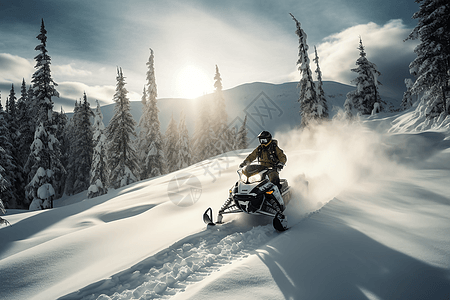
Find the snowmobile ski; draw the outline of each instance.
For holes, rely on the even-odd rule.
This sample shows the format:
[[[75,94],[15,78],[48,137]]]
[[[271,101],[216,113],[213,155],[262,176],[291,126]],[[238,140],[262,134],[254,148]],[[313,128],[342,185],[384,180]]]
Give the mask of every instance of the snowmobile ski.
[[[217,225],[213,222],[212,209],[210,206],[205,212],[203,215],[203,220],[205,224],[212,226]]]

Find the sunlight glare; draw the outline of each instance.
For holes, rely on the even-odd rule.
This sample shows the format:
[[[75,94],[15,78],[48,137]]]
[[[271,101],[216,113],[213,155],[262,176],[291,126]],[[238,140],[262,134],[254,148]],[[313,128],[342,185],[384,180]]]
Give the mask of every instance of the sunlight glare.
[[[189,65],[180,70],[180,71],[177,75],[176,82],[176,86],[177,94],[185,98],[192,99],[203,95],[212,92],[214,83],[213,84],[212,75],[210,79],[203,70],[193,65]]]

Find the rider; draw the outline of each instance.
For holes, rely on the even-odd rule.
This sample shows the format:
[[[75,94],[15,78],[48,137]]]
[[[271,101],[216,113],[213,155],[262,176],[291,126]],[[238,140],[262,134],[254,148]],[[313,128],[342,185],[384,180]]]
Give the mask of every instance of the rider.
[[[262,166],[269,167],[275,167],[268,173],[269,179],[272,183],[276,184],[281,193],[281,187],[279,175],[279,171],[281,171],[285,165],[287,158],[282,149],[279,148],[277,140],[273,140],[270,132],[266,131],[262,131],[258,136],[260,144],[253,152],[248,155],[244,161],[240,164],[240,168],[242,168],[249,164],[256,159],[258,159],[258,161]]]

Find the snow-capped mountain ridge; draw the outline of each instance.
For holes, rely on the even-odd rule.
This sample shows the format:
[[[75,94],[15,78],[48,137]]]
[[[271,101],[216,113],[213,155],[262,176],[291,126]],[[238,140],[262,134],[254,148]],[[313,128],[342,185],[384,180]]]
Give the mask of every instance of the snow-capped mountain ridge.
[[[290,82],[279,84],[255,82],[240,85],[236,87],[223,91],[228,117],[229,126],[239,126],[246,115],[251,116],[249,123],[250,134],[257,134],[263,130],[268,130],[274,132],[296,128],[300,123],[301,119],[299,111],[300,105],[297,100],[299,95],[298,82]],[[172,98],[158,99],[159,117],[161,124],[161,131],[165,131],[172,115],[178,120],[182,109],[186,114],[186,123],[190,134],[193,134],[196,116],[199,111],[199,106],[202,99],[213,99],[213,93],[194,99]],[[343,107],[347,93],[355,89],[355,87],[332,81],[324,81],[323,86],[328,102],[331,118]],[[389,93],[380,85],[380,92],[382,99],[396,108],[400,107],[401,95],[396,95],[397,98],[391,98]],[[142,114],[142,103],[138,101],[131,101],[131,112],[135,121],[138,122]],[[106,127],[114,113],[114,104],[110,104],[101,107]],[[73,114],[68,113],[69,118]]]

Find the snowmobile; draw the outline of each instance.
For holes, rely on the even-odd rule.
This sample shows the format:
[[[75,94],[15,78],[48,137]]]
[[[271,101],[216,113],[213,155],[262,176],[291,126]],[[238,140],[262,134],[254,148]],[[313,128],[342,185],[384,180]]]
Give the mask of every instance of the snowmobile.
[[[287,229],[287,221],[286,217],[283,213],[291,197],[290,187],[286,179],[280,179],[281,192],[277,185],[269,181],[268,174],[275,169],[271,167],[267,167],[257,164],[251,164],[237,170],[239,179],[229,191],[229,196],[220,209],[218,215],[216,223],[213,220],[212,213],[212,209],[208,208],[203,215],[203,221],[209,225],[223,224],[223,215],[227,214],[243,212],[248,214],[263,215],[273,217],[273,225],[276,230],[283,231]]]

